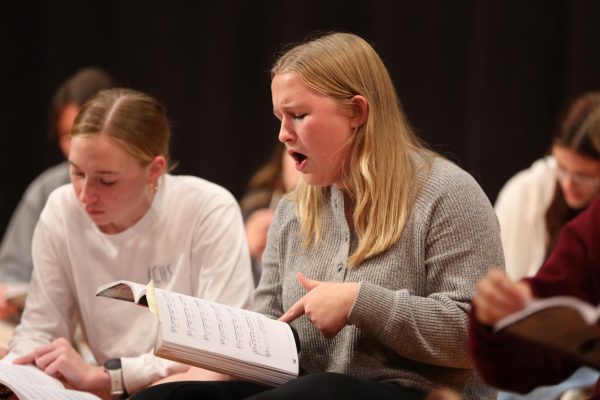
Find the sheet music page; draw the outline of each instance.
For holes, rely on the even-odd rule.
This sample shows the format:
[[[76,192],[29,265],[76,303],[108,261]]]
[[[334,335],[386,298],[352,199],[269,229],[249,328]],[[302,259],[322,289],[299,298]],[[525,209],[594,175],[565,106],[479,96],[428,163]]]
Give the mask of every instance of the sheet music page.
[[[265,365],[288,372],[298,374],[298,359],[294,337],[287,324],[270,319],[259,313],[227,306],[193,297],[155,288],[155,296],[159,311],[163,341],[243,360],[248,363],[258,365]]]
[[[118,299],[138,303],[140,298],[145,295],[145,285],[134,282],[124,280],[120,280],[98,287],[96,292],[96,296],[100,296]]]
[[[100,400],[97,396],[89,393],[70,390],[66,390],[59,381],[51,377],[40,370],[36,367],[28,365],[18,365],[7,363],[0,363],[0,384],[10,388],[20,399],[35,400],[59,400],[63,399],[72,400]]]

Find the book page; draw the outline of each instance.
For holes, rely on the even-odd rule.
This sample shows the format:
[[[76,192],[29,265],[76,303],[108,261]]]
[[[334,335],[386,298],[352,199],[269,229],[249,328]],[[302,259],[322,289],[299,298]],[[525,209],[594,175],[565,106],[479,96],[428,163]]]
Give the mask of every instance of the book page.
[[[145,298],[146,290],[145,285],[125,280],[121,280],[112,282],[97,288],[96,296],[102,296],[137,303],[143,305],[147,305]]]
[[[494,331],[502,330],[507,333],[547,347],[552,348],[570,356],[578,359],[584,364],[596,368],[600,368],[600,331],[597,326],[598,308],[580,299],[569,296],[556,296],[542,299],[533,299],[526,304],[525,308],[502,319],[495,324]]]
[[[298,372],[298,359],[294,337],[290,327],[285,323],[270,319],[259,313],[227,306],[197,298],[155,288],[155,296],[159,310],[162,338],[164,343],[171,343],[196,349],[228,359],[238,359],[248,364],[266,366],[271,369],[282,371],[296,376]]]
[[[28,365],[18,365],[6,363],[0,363],[0,384],[11,389],[20,399],[35,400],[59,400],[63,399],[72,400],[99,400],[98,397],[89,393],[65,389],[59,381],[51,377],[36,367]]]
[[[523,309],[515,313],[508,315],[496,323],[494,327],[494,331],[498,331],[525,317],[545,309],[558,306],[566,306],[572,308],[577,311],[588,324],[593,324],[598,318],[599,311],[593,306],[580,299],[569,296],[556,296],[542,299],[536,298],[529,301]]]

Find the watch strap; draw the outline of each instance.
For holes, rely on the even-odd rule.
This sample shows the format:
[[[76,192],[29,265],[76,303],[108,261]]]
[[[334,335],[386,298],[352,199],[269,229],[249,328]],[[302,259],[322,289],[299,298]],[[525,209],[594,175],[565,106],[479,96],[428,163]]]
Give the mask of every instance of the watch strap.
[[[110,393],[112,397],[119,398],[126,398],[127,394],[124,385],[120,359],[109,359],[104,365],[105,369],[109,375],[110,381]]]

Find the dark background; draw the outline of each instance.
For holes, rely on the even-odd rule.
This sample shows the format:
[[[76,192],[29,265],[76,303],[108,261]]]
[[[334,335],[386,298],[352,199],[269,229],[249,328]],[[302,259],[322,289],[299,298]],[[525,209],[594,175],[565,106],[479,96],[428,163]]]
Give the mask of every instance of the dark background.
[[[493,203],[503,182],[546,152],[555,117],[567,102],[586,91],[600,89],[600,2],[592,0],[485,0],[391,1],[375,0],[171,1],[48,1],[15,3],[16,11],[3,13],[0,31],[2,86],[1,131],[0,233],[4,230],[9,217],[27,184],[47,167],[62,160],[57,146],[46,138],[48,107],[55,88],[77,69],[90,65],[103,67],[128,86],[152,94],[166,105],[174,129],[173,156],[180,163],[176,173],[197,175],[225,186],[239,199],[252,172],[268,158],[277,136],[278,126],[271,110],[269,69],[275,55],[286,43],[301,40],[314,30],[339,30],[355,32],[371,42],[387,64],[404,107],[418,134],[433,147],[474,175]]]

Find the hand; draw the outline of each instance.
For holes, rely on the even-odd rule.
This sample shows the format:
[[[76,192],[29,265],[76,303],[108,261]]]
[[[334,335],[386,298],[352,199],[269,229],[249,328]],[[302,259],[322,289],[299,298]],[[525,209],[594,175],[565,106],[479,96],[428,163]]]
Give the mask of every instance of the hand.
[[[6,299],[5,295],[6,289],[6,285],[0,284],[0,319],[8,319],[18,314],[20,310],[14,303]]]
[[[492,326],[499,320],[506,316],[522,309],[527,301],[531,299],[533,296],[529,285],[523,282],[514,282],[509,279],[504,272],[497,270],[491,270],[477,285],[477,292],[473,300],[476,307],[475,316],[481,323]]]
[[[252,213],[245,223],[245,228],[248,245],[251,257],[254,259],[260,260],[263,252],[266,246],[268,230],[273,218],[274,211],[270,209],[259,209]]]
[[[333,337],[346,325],[349,313],[358,293],[358,283],[354,282],[345,283],[323,282],[309,279],[299,272],[298,277],[299,282],[308,292],[285,312],[278,320],[285,322],[290,322],[305,314],[312,324],[320,330],[324,337],[329,338]]]
[[[73,389],[101,393],[110,391],[110,380],[108,375],[102,367],[94,366],[87,364],[78,353],[65,338],[58,338],[51,343],[37,348],[31,353],[14,360],[14,364],[34,364],[47,374],[60,380]]]

